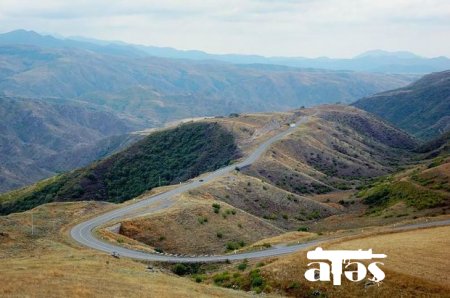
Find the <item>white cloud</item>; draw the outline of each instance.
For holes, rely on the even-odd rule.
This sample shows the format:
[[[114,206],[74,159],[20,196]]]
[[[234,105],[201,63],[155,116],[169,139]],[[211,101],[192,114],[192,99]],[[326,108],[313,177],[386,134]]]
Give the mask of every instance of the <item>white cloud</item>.
[[[52,32],[64,35],[76,35],[187,49],[198,49],[219,53],[254,53],[268,55],[313,56],[352,56],[366,50],[377,48],[392,50],[410,50],[426,56],[450,55],[450,1],[442,0],[262,0],[167,0],[163,1],[83,0],[72,1],[66,0],[0,0],[0,28],[2,32],[19,28],[24,28],[44,32]]]

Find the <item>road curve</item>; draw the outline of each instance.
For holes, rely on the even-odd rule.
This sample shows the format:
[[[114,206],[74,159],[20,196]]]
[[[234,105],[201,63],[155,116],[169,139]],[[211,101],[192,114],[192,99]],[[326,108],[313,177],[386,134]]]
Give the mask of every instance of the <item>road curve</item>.
[[[240,260],[246,259],[270,257],[287,254],[319,244],[321,241],[316,240],[305,243],[288,246],[284,245],[275,246],[268,249],[235,254],[215,256],[198,256],[192,257],[188,256],[170,255],[144,252],[130,249],[102,241],[94,236],[93,231],[94,229],[111,221],[126,217],[128,215],[144,207],[150,207],[145,211],[148,213],[158,211],[170,207],[175,203],[172,198],[177,195],[195,188],[218,177],[222,176],[232,171],[237,167],[241,168],[249,165],[253,163],[274,143],[280,140],[295,130],[297,126],[301,125],[308,121],[309,117],[303,117],[296,123],[296,127],[290,127],[284,131],[272,137],[261,144],[243,161],[217,170],[208,174],[202,178],[203,182],[198,179],[193,180],[169,191],[148,197],[139,201],[103,214],[78,224],[72,228],[70,234],[72,238],[81,244],[91,248],[109,253],[115,252],[124,257],[142,260],[166,262],[214,262]],[[450,224],[450,220],[440,222],[419,224],[410,226],[414,228],[445,224]],[[408,226],[395,228],[399,230],[408,229]],[[157,205],[151,208],[150,205]]]

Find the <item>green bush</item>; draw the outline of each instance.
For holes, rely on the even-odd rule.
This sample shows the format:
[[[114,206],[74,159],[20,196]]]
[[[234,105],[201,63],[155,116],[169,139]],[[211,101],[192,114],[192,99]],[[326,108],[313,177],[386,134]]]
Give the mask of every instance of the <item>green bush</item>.
[[[225,272],[216,274],[213,276],[213,280],[216,285],[221,285],[225,282],[230,280],[230,275],[226,270]]]
[[[252,270],[249,274],[250,280],[251,289],[258,293],[260,293],[264,288],[265,282],[263,278],[260,274],[260,270],[258,269],[254,269],[256,270]]]
[[[305,226],[302,226],[298,228],[297,231],[305,232],[309,231],[309,228]]]
[[[172,272],[180,276],[182,276],[190,274],[197,274],[204,273],[204,269],[202,269],[201,264],[197,263],[178,263],[174,265],[173,265],[171,269]]]
[[[226,250],[229,251],[233,251],[245,246],[245,242],[241,240],[242,241],[231,241],[226,243]]]
[[[189,269],[186,265],[179,263],[177,264],[175,264],[172,268],[172,272],[180,276],[181,276],[185,275],[189,273]]]
[[[248,267],[248,266],[247,262],[244,262],[240,263],[237,267],[238,270],[243,271]]]
[[[207,217],[198,217],[198,222],[201,224],[207,223],[208,221]]]
[[[194,279],[196,283],[200,283],[203,282],[203,281],[205,277],[202,275],[197,275],[193,277],[195,278]]]
[[[321,216],[319,211],[317,210],[315,210],[311,212],[307,215],[307,218],[308,220],[319,219]]]

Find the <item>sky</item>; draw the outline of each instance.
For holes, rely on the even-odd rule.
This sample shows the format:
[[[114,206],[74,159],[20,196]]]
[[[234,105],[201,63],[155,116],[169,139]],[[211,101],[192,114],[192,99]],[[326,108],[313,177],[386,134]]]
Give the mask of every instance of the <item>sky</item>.
[[[0,32],[24,29],[62,36],[81,36],[107,40],[119,40],[131,43],[158,46],[167,46],[179,49],[194,49],[214,53],[258,54],[268,56],[288,56],[349,58],[368,50],[379,49],[392,51],[407,50],[426,57],[450,56],[450,0],[224,0],[167,0],[161,1],[145,0],[0,0]]]

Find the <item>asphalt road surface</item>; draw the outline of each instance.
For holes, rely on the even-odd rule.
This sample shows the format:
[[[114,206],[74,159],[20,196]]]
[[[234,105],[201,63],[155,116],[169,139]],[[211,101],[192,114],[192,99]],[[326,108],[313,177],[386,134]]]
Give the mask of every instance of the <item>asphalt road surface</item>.
[[[137,212],[141,209],[145,207],[145,213],[149,213],[162,210],[171,206],[176,202],[172,198],[180,194],[193,189],[201,185],[224,175],[232,171],[237,167],[241,168],[249,165],[253,163],[274,143],[280,140],[297,129],[297,127],[307,122],[309,117],[303,117],[296,123],[295,127],[289,127],[284,131],[272,137],[261,144],[243,161],[217,170],[208,174],[202,178],[203,182],[198,179],[193,180],[169,191],[148,197],[136,202],[103,214],[88,220],[77,225],[72,229],[70,234],[72,238],[81,244],[88,247],[109,253],[117,253],[122,257],[126,257],[143,260],[167,262],[217,262],[229,260],[238,260],[269,257],[287,254],[303,249],[315,246],[322,242],[317,240],[295,245],[278,245],[268,249],[257,251],[225,255],[183,256],[152,253],[129,249],[107,242],[102,241],[94,236],[93,231],[94,229],[111,221],[126,217]],[[450,224],[450,220],[438,222],[432,222],[401,227],[395,228],[401,230],[438,225],[445,225]]]

